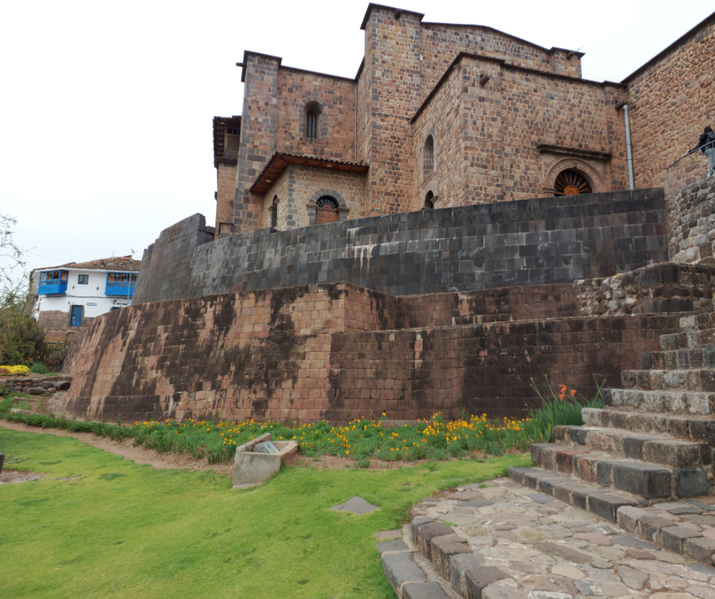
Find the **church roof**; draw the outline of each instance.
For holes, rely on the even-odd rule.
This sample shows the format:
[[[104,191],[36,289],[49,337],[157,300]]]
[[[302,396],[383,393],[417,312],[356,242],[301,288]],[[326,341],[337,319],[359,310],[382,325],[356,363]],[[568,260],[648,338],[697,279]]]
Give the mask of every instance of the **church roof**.
[[[250,192],[259,195],[264,195],[287,167],[292,164],[319,168],[331,169],[337,171],[358,173],[365,174],[368,170],[368,166],[363,163],[343,161],[293,153],[276,152],[263,169],[250,189]]]

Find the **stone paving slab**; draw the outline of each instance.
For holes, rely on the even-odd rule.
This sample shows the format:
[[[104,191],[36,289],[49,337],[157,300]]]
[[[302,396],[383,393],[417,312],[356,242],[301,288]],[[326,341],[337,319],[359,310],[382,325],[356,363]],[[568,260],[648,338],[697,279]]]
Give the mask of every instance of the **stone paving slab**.
[[[379,506],[371,504],[359,496],[355,496],[344,503],[331,507],[330,510],[341,511],[349,511],[358,514],[364,514],[372,512],[379,509]]]
[[[595,514],[573,507],[552,496],[547,503],[531,489],[504,477],[486,483],[471,485],[421,503],[410,514],[418,530],[447,532],[436,523],[451,529],[452,534],[433,537],[430,541],[433,558],[439,561],[427,567],[413,540],[413,532],[410,526],[405,527],[404,543],[410,547],[405,554],[432,574],[421,582],[439,582],[443,591],[452,597],[480,596],[484,599],[602,599],[609,597],[640,599],[715,599],[715,567],[697,561],[686,551],[681,555],[638,537],[617,523],[606,521]],[[663,529],[669,544],[691,544],[691,554],[706,554],[715,544],[715,539],[704,534],[710,523],[701,519],[710,512],[693,502],[683,501],[648,507],[627,507],[638,526],[645,518],[655,529],[658,543],[662,542]],[[461,517],[469,516],[473,524],[456,525],[453,513],[456,509]],[[470,551],[447,555],[443,548],[467,547]],[[466,507],[466,501],[485,500],[480,507]],[[691,513],[691,505],[701,510],[699,514]]]

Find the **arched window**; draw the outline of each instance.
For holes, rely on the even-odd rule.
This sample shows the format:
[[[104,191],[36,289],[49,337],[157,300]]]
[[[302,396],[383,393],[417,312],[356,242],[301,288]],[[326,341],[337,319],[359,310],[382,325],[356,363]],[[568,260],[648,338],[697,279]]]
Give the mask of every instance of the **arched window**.
[[[305,136],[310,139],[319,139],[319,123],[321,112],[321,108],[319,104],[315,102],[311,102],[306,105],[305,126]]]
[[[432,191],[428,191],[425,198],[424,203],[423,209],[430,209],[428,210],[434,209],[434,202],[433,204],[434,195]]]
[[[592,193],[592,189],[588,180],[579,172],[575,170],[568,169],[561,172],[556,178],[554,186],[556,196],[571,195],[576,195]]]
[[[429,135],[425,141],[423,151],[423,175],[425,178],[431,175],[433,171],[434,167],[434,141],[432,135]]]
[[[339,206],[338,202],[331,196],[321,196],[316,202],[317,207],[316,212],[315,224],[323,224],[333,222],[337,222],[339,219],[339,214],[338,210]]]

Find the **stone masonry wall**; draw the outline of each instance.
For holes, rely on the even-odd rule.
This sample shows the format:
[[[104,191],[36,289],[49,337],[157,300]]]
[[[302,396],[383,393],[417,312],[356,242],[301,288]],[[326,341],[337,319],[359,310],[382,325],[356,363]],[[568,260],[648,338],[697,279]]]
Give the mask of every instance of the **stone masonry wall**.
[[[366,78],[369,89],[367,112],[367,127],[369,142],[367,161],[370,166],[366,186],[367,216],[385,215],[411,210],[414,202],[412,186],[414,163],[409,153],[412,132],[410,122],[422,101],[420,66],[420,53],[421,17],[415,13],[405,12],[397,20],[392,9],[381,6],[372,6],[365,24],[365,48],[364,69],[370,72]]]
[[[698,138],[706,125],[715,126],[715,51],[715,14],[704,20],[703,25],[674,44],[623,81],[627,85],[631,127],[636,188],[666,186],[666,168],[696,145]]]
[[[64,407],[72,414],[97,418],[132,420],[183,418],[338,420],[386,412],[391,419],[414,419],[442,411],[445,417],[456,417],[461,409],[491,417],[518,416],[539,400],[530,388],[530,379],[548,374],[554,383],[565,383],[587,394],[593,391],[592,373],[614,385],[622,369],[635,368],[641,351],[656,350],[660,334],[677,330],[678,317],[652,316],[547,320],[451,325],[460,318],[492,316],[490,304],[518,319],[558,310],[563,317],[577,308],[564,285],[533,289],[531,307],[514,289],[412,298],[392,297],[350,285],[315,285],[303,287],[142,304],[101,316],[71,349],[73,384]]]
[[[625,90],[614,84],[601,84],[515,68],[490,59],[464,56],[415,121],[415,161],[421,165],[422,148],[427,134],[433,132],[435,148],[435,174],[428,180],[419,177],[415,195],[423,198],[428,188],[439,197],[438,206],[443,207],[501,200],[523,199],[533,196],[534,191],[552,189],[556,175],[567,168],[579,170],[589,179],[595,192],[626,189],[625,132],[622,119],[615,109],[615,102],[625,96]],[[573,155],[554,155],[538,152],[539,144],[573,149]],[[590,158],[587,152],[612,155],[610,159]],[[485,74],[491,77],[485,85],[479,85],[479,78]]]
[[[233,224],[233,215],[237,176],[237,166],[221,163],[217,165],[217,187],[216,198],[217,202],[216,223],[215,227],[217,235],[221,232],[221,223]]]
[[[670,229],[669,250],[670,259],[674,262],[680,262],[691,263],[703,260],[709,263],[715,263],[715,190],[715,177],[710,177],[697,184],[690,186],[667,198],[668,220]]]
[[[345,161],[355,161],[355,81],[288,68],[281,67],[278,71],[276,141],[276,150],[285,152],[305,154]],[[318,123],[318,139],[306,138],[306,105],[313,101],[322,108]]]
[[[275,151],[276,145],[277,101],[279,58],[255,53],[246,53],[243,70],[244,92],[237,170],[237,178],[233,211],[234,230],[238,232],[255,230],[262,226],[263,198],[250,193],[250,189],[256,178]]]
[[[135,294],[135,303],[236,292],[334,282],[348,282],[395,296],[555,283],[569,283],[578,279],[610,276],[667,259],[666,215],[662,189],[606,194],[555,197],[398,214],[379,218],[352,220],[276,233],[263,230],[223,238],[201,245],[190,237],[191,222],[185,220],[166,231],[144,255]]]
[[[315,208],[309,208],[308,203],[316,191],[323,189],[333,191],[333,196],[338,195],[343,199],[348,210],[345,219],[354,219],[364,217],[365,175],[294,165],[289,165],[264,196],[264,227],[270,227],[270,209],[274,197],[278,196],[278,224],[277,229],[282,231],[310,225],[309,211],[315,212]]]
[[[39,324],[45,331],[45,337],[47,341],[52,342],[64,339],[68,333],[74,333],[86,329],[95,318],[82,316],[81,327],[70,327],[70,312],[65,312],[57,310],[39,311],[38,320]]]
[[[568,58],[569,51],[561,49],[547,50],[529,42],[508,35],[488,27],[434,23],[422,23],[421,52],[423,59],[421,63],[422,88],[431,91],[460,51],[503,59],[513,64],[542,71],[563,74],[575,77],[581,77],[581,53],[574,53]]]
[[[688,264],[662,263],[639,269],[633,272],[620,273],[611,277],[577,281],[573,285],[573,291],[580,306],[579,311],[580,315],[621,315],[652,313],[697,312],[712,311],[715,307],[715,266],[703,264],[694,265]]]

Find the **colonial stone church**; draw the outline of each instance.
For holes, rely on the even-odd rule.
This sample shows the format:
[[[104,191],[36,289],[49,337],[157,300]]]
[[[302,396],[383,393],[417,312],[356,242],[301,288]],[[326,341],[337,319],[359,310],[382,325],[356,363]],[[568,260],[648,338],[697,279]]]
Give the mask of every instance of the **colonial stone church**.
[[[704,126],[715,120],[713,85],[713,14],[621,83],[589,81],[581,78],[581,52],[559,48],[545,48],[486,26],[424,22],[424,14],[370,3],[360,28],[365,32],[365,56],[353,79],[282,66],[282,58],[246,51],[240,65],[245,86],[242,116],[214,118],[214,157],[218,175],[216,236],[265,228],[285,230],[321,223],[419,210],[532,198],[665,186],[665,167],[685,152]]]

